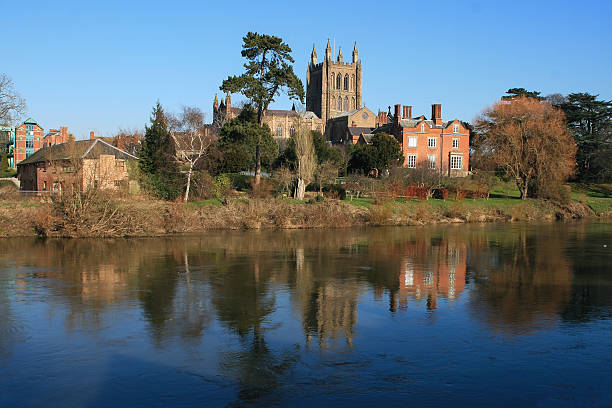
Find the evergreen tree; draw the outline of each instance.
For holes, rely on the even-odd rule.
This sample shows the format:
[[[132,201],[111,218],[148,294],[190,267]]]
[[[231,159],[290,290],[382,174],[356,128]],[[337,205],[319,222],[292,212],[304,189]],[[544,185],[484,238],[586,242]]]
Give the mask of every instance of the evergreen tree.
[[[374,135],[372,139],[372,143],[368,145],[356,145],[352,153],[352,156],[349,162],[349,168],[354,171],[361,171],[367,173],[374,169],[378,177],[385,173],[383,172],[393,166],[402,166],[404,159],[401,147],[394,137],[382,132]]]
[[[541,96],[539,91],[529,91],[523,88],[512,88],[505,92],[509,95],[502,96],[502,99],[507,100],[513,99],[519,97],[533,98],[540,100],[544,100],[545,98]]]
[[[281,90],[285,89],[290,98],[304,101],[304,90],[302,82],[295,74],[291,65],[294,61],[290,54],[292,49],[278,37],[250,32],[243,39],[242,56],[249,60],[245,65],[246,72],[239,76],[231,76],[224,80],[220,88],[221,90],[235,93],[239,92],[252,101],[257,112],[257,122],[263,129],[263,118],[265,112]],[[259,183],[261,170],[262,138],[258,137],[256,141],[255,185]]]
[[[180,177],[178,165],[175,159],[175,147],[168,129],[167,119],[159,100],[153,110],[152,116],[150,120],[151,124],[146,127],[144,138],[139,155],[139,164],[145,187],[152,193],[159,198],[169,200],[176,198],[180,193]]]
[[[610,182],[612,178],[612,101],[598,100],[598,95],[593,95],[586,93],[572,93],[565,98],[565,102],[559,106],[565,113],[568,127],[573,133],[578,148],[576,156],[577,166],[577,176],[581,181],[600,182]]]

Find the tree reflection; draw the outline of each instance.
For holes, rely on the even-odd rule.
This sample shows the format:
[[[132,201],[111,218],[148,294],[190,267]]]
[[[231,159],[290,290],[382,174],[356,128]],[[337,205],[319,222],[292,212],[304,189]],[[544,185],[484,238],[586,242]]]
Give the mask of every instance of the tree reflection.
[[[539,229],[535,229],[525,226],[517,231],[503,231],[489,235],[489,245],[478,249],[472,248],[470,257],[471,266],[474,270],[473,278],[475,285],[470,294],[470,308],[474,316],[484,321],[494,330],[512,334],[520,334],[539,328],[554,324],[559,314],[569,300],[572,282],[571,261],[564,256],[564,249],[567,244],[567,237],[556,233],[552,227]]]

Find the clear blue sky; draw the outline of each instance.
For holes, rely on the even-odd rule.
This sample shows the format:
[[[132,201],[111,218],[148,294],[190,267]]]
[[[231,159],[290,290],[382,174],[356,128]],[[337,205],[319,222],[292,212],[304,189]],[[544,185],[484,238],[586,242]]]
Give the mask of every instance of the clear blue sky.
[[[413,113],[429,116],[431,103],[441,103],[445,119],[456,118],[471,121],[477,113],[500,97],[510,87],[521,87],[549,93],[591,92],[612,100],[612,1],[539,0],[521,1],[422,1],[368,2],[218,1],[105,1],[101,2],[59,1],[24,2],[0,0],[2,15],[2,61],[0,71],[9,75],[28,104],[28,113],[46,129],[66,125],[79,139],[87,136],[90,129],[103,136],[110,136],[120,128],[143,128],[157,99],[169,110],[176,111],[183,105],[197,105],[206,112],[210,122],[212,99],[226,75],[242,73],[241,38],[248,30],[280,36],[292,47],[296,71],[305,83],[306,66],[314,42],[321,58],[328,37],[335,40],[336,48],[342,46],[345,59],[350,58],[353,42],[357,42],[364,69],[363,99],[367,107],[376,112],[396,103],[414,106]],[[277,109],[290,108],[291,104],[285,97],[272,106]]]

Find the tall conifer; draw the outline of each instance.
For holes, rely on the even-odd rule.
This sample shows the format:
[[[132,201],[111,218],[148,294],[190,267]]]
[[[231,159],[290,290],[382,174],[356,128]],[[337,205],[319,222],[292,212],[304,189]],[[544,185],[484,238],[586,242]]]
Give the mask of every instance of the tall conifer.
[[[151,124],[145,128],[145,134],[140,153],[139,165],[142,173],[145,186],[150,192],[160,198],[168,200],[176,198],[180,193],[180,183],[178,179],[180,177],[178,165],[175,159],[175,147],[168,128],[167,119],[159,100],[153,110],[152,116],[150,120]]]

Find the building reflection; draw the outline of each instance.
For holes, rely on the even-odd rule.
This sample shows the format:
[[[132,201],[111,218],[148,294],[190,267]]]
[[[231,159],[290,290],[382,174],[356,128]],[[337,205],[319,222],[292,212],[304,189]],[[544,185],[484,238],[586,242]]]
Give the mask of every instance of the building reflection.
[[[393,293],[390,303],[390,310],[393,312],[397,310],[407,310],[410,301],[421,301],[425,299],[427,310],[437,309],[439,296],[452,302],[465,290],[466,274],[467,246],[465,242],[461,242],[451,238],[442,237],[428,240],[412,241],[403,245],[403,257],[401,258],[399,278],[399,289]]]

